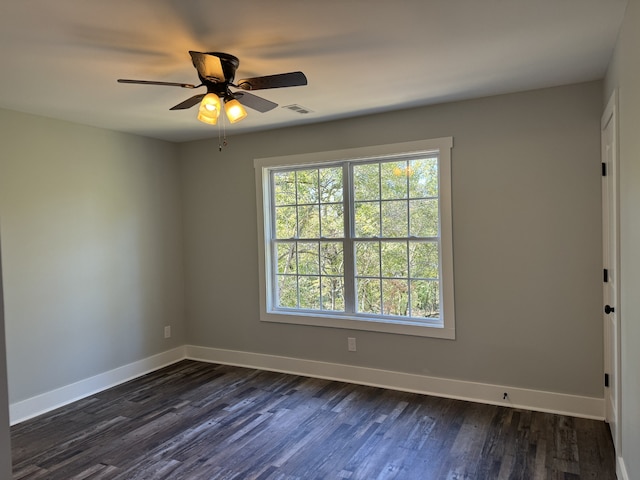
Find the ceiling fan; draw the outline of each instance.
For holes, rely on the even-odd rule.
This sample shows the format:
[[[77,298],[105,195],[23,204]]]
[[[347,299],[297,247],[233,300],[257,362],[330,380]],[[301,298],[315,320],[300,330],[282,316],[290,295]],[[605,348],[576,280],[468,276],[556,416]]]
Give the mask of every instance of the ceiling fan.
[[[169,109],[180,110],[190,108],[200,103],[197,119],[208,124],[216,124],[222,108],[223,102],[226,115],[231,123],[236,123],[247,116],[244,106],[263,113],[275,108],[278,104],[247,92],[247,91],[307,85],[307,78],[301,71],[242,79],[234,84],[235,74],[239,64],[239,59],[231,54],[216,52],[201,52],[189,51],[193,64],[197,71],[201,83],[197,85],[185,83],[140,80],[118,79],[119,83],[172,86],[190,89],[206,87],[208,92],[195,95]]]

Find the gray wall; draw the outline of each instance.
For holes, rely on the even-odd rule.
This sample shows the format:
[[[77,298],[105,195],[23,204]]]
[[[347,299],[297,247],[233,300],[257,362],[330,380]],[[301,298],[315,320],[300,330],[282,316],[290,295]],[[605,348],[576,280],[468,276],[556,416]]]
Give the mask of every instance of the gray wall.
[[[619,91],[619,149],[620,171],[620,221],[621,303],[620,307],[622,371],[621,451],[630,479],[640,478],[640,384],[640,298],[638,294],[640,288],[640,218],[638,214],[640,203],[640,136],[637,129],[640,124],[640,63],[638,59],[638,47],[640,43],[640,3],[630,0],[612,62],[607,75],[605,94],[607,100],[615,87]]]
[[[19,401],[186,343],[573,394],[602,397],[601,270],[599,120],[602,108],[602,83],[594,82],[294,128],[231,137],[227,149],[218,153],[216,140],[175,145],[0,109],[0,209],[10,401]],[[253,158],[441,137],[454,136],[453,167],[454,250],[457,333],[455,341],[324,328],[262,323],[258,321],[257,238]],[[346,336],[358,337],[358,353],[346,352]],[[172,324],[174,337],[165,341],[162,326]]]
[[[0,110],[0,205],[9,386],[11,403],[49,391],[184,344],[183,249],[177,150],[173,144],[4,110]],[[173,337],[166,341],[163,336],[163,325],[173,325]]]
[[[3,292],[2,269],[1,253],[2,249],[0,244],[0,478],[10,479],[12,475],[11,462],[11,452],[8,403],[7,373],[6,362],[6,353],[4,329],[4,311]]]
[[[185,235],[186,303],[188,307],[188,344],[363,366],[390,370],[602,398],[603,350],[601,315],[601,230],[599,121],[602,110],[602,82],[583,84],[501,96],[295,128],[230,137],[228,148],[219,153],[216,139],[180,145]],[[456,341],[325,328],[264,323],[258,321],[258,250],[253,158],[434,138],[453,135],[453,222],[457,337]],[[346,336],[358,337],[358,353],[347,353]]]

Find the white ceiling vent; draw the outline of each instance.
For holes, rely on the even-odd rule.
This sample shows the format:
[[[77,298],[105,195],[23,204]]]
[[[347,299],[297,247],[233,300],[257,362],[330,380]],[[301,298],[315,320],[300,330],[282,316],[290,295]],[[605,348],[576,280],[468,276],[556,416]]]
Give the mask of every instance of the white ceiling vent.
[[[282,107],[282,108],[291,110],[300,114],[305,114],[312,113],[312,110],[297,104],[290,104],[292,105],[287,105]]]

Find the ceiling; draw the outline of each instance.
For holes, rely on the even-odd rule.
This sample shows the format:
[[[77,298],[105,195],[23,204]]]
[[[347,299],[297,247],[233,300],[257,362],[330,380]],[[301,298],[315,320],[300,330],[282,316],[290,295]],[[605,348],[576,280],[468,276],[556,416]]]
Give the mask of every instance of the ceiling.
[[[306,86],[253,92],[282,106],[297,104],[312,111],[304,115],[280,107],[264,114],[249,110],[249,116],[240,123],[226,127],[227,135],[317,122],[403,108],[600,79],[604,76],[624,13],[627,0],[245,0],[235,3],[212,0],[4,0],[0,5],[0,107],[172,141],[184,141],[218,136],[217,128],[196,121],[197,108],[170,112],[169,108],[198,92],[174,87],[117,84],[118,77],[199,84],[188,50],[232,53],[241,60],[236,79],[302,70],[309,80]]]

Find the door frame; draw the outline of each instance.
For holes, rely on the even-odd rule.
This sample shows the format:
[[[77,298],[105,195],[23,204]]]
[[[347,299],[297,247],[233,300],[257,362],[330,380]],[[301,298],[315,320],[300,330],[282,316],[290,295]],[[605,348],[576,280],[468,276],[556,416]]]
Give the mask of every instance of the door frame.
[[[608,298],[606,283],[603,283],[603,309],[602,313],[604,334],[604,363],[605,373],[610,375],[610,388],[604,387],[605,413],[605,419],[609,424],[612,419],[615,423],[612,433],[613,441],[616,452],[620,452],[621,438],[621,357],[620,267],[619,201],[619,163],[618,140],[618,90],[614,90],[608,101],[601,118],[601,160],[604,165],[602,181],[603,259],[603,268],[607,269],[609,277],[615,286],[614,298]],[[615,308],[613,320],[615,324],[615,338],[610,338],[607,324],[611,318],[604,312],[604,304],[610,304]],[[605,129],[612,124],[612,139],[611,160],[607,159]],[[615,418],[611,418],[613,414],[609,407],[610,403],[608,397],[613,394]]]

